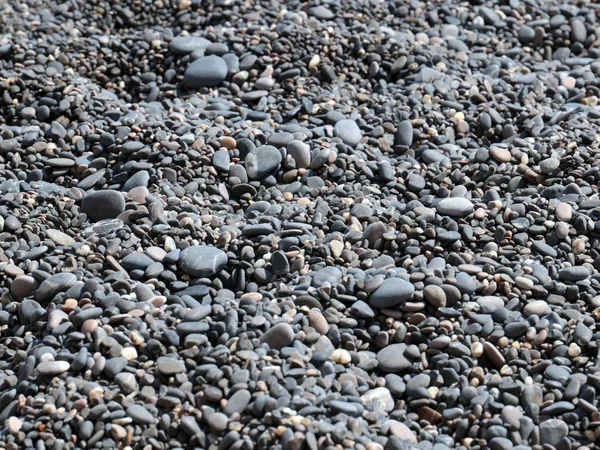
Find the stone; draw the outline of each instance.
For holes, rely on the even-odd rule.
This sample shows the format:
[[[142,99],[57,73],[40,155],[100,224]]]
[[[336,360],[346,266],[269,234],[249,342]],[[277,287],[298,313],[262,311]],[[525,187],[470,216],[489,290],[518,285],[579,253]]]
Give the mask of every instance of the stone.
[[[556,447],[562,438],[566,437],[569,431],[568,426],[564,421],[557,419],[549,419],[539,424],[539,428],[540,444],[543,445],[547,444]]]
[[[11,294],[14,298],[18,299],[30,296],[35,290],[37,286],[37,284],[34,278],[30,276],[26,275],[22,275],[15,278],[11,285]]]
[[[406,120],[398,123],[397,130],[395,136],[395,145],[409,146],[408,147],[412,146],[413,140],[413,126],[410,120]]]
[[[42,375],[58,375],[63,373],[69,371],[70,367],[69,362],[65,361],[46,361],[38,363],[36,370]]]
[[[335,130],[338,137],[346,144],[353,147],[359,143],[362,138],[362,134],[360,129],[355,121],[349,119],[345,119],[340,121],[335,124]]]
[[[101,220],[115,218],[125,211],[125,200],[123,196],[120,192],[113,190],[103,190],[101,191],[93,191],[87,193],[82,202],[81,209],[93,222],[97,222]]]
[[[227,254],[218,248],[204,245],[194,245],[183,250],[180,255],[178,262],[179,267],[186,273],[195,277],[210,277],[221,271],[226,265],[228,261]]]
[[[235,413],[243,413],[246,408],[250,402],[251,398],[251,393],[247,390],[243,389],[236,392],[229,398],[223,410],[224,414],[230,416]]]
[[[44,303],[52,299],[57,294],[68,289],[76,283],[77,279],[73,273],[63,272],[51,276],[43,281],[35,292],[35,297],[37,301]]]
[[[221,84],[226,79],[228,71],[227,64],[224,59],[216,55],[208,55],[200,58],[191,63],[185,71],[183,81],[184,85],[190,88],[197,89],[205,87],[215,87]]]
[[[208,39],[196,36],[178,36],[173,38],[169,44],[170,50],[178,54],[184,55],[192,53],[195,51],[200,50],[206,49],[211,43]]]
[[[411,283],[400,278],[389,278],[384,280],[377,290],[371,294],[368,302],[371,307],[376,308],[388,308],[396,306],[411,298],[415,291],[414,287]]]
[[[423,292],[424,298],[433,306],[437,308],[446,306],[446,295],[444,291],[441,287],[434,285],[429,285],[425,287]]]
[[[377,352],[377,356],[378,366],[382,371],[392,373],[397,373],[405,371],[411,367],[411,363],[405,358],[404,353],[406,349],[406,344],[393,344]]]
[[[150,425],[155,424],[156,420],[152,413],[142,406],[137,404],[133,404],[127,408],[126,412],[128,417],[132,419],[134,423],[141,425]]]
[[[571,206],[567,203],[560,203],[556,206],[555,211],[555,213],[556,219],[560,221],[567,222],[571,220],[572,216],[572,210]]]
[[[278,149],[269,145],[265,145],[257,148],[246,155],[245,162],[246,171],[250,180],[259,180],[264,178],[268,174],[276,170],[280,165],[282,161],[282,155]]]
[[[63,246],[70,246],[75,243],[75,239],[68,235],[58,230],[51,229],[46,230],[46,234],[52,241],[58,245]]]
[[[559,278],[561,281],[576,282],[585,280],[591,276],[591,271],[587,267],[583,266],[573,266],[559,270]]]
[[[454,217],[465,217],[473,212],[473,206],[471,202],[467,199],[459,197],[454,197],[441,200],[436,207],[437,211],[440,215],[446,215]]]
[[[14,416],[12,416],[7,419],[6,424],[8,432],[12,434],[17,434],[21,429],[23,425],[22,421],[18,418]]]
[[[383,387],[372,389],[368,391],[368,392],[361,396],[361,400],[366,409],[373,411],[380,411],[389,412],[393,411],[395,402],[390,392],[387,388]]]
[[[180,360],[168,357],[161,357],[157,359],[157,368],[159,372],[163,375],[170,376],[185,372],[186,368],[184,362]]]
[[[308,168],[311,162],[311,155],[309,147],[303,142],[298,140],[291,140],[287,145],[287,151],[290,156],[294,159],[296,168],[300,169],[304,168],[304,169]]]
[[[261,343],[264,343],[268,344],[270,348],[278,350],[284,347],[291,345],[294,341],[295,333],[291,326],[285,323],[280,323],[275,325],[265,332],[260,338]]]

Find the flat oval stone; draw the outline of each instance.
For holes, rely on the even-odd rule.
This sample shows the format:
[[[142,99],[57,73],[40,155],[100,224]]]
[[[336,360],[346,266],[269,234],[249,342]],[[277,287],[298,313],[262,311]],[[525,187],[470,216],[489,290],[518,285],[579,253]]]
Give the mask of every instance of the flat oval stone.
[[[57,375],[66,372],[70,369],[70,364],[66,361],[46,361],[38,364],[37,369],[38,372],[43,375]]]
[[[196,36],[178,36],[173,38],[169,44],[169,49],[175,53],[183,55],[191,53],[198,50],[206,49],[211,43],[208,39]]]
[[[342,139],[344,143],[350,146],[355,146],[359,143],[362,138],[362,134],[360,129],[354,120],[345,119],[340,121],[335,124],[335,131],[337,136]]]
[[[406,344],[393,344],[381,350],[377,354],[378,368],[386,372],[392,373],[396,373],[408,370],[411,366],[411,364],[404,355],[406,348]]]
[[[413,285],[408,281],[398,278],[389,278],[384,280],[377,290],[371,294],[368,302],[371,307],[378,308],[389,308],[400,304],[411,298],[415,290]]]
[[[125,210],[125,200],[123,196],[119,191],[112,190],[90,191],[83,199],[81,207],[82,211],[94,222],[106,219],[111,219],[115,218]]]
[[[271,349],[276,349],[278,350],[282,348],[290,345],[294,340],[295,335],[294,331],[290,325],[286,323],[279,323],[272,327],[264,334],[260,338],[261,343],[267,343]]]
[[[209,55],[196,60],[185,70],[183,82],[187,87],[196,89],[204,87],[214,87],[219,85],[226,79],[228,70],[225,60],[219,56],[213,55]]]
[[[142,406],[137,404],[135,404],[128,407],[126,411],[128,417],[132,419],[134,423],[142,425],[150,425],[155,423],[156,421],[152,413]]]
[[[438,204],[436,208],[438,213],[442,215],[446,215],[454,217],[465,217],[473,212],[473,204],[467,199],[459,197],[454,197],[441,200]]]
[[[567,222],[571,220],[572,216],[572,206],[567,203],[561,202],[556,206],[555,213],[556,219],[560,221]]]
[[[591,271],[587,267],[583,266],[573,266],[569,267],[559,270],[559,279],[562,281],[566,281],[575,282],[584,280],[591,276]]]
[[[195,277],[209,277],[214,275],[222,270],[228,262],[227,254],[218,248],[204,245],[196,245],[186,248],[181,253],[178,262],[180,268],[186,273]]]

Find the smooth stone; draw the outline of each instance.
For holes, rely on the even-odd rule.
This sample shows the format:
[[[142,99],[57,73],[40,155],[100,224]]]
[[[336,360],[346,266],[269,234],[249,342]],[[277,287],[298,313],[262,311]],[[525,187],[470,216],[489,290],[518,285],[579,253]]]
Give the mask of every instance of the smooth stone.
[[[550,174],[560,167],[560,160],[557,158],[548,158],[540,162],[540,170],[543,174],[547,175]]]
[[[120,263],[123,268],[129,271],[134,270],[146,270],[147,267],[154,263],[154,260],[145,254],[136,251],[126,256]]]
[[[63,246],[71,246],[76,242],[74,238],[58,230],[51,229],[46,230],[46,234],[52,241],[58,245]]]
[[[81,209],[93,222],[97,222],[101,220],[115,218],[125,211],[125,200],[123,196],[120,192],[113,190],[104,190],[98,191],[88,192],[84,198],[81,205]]]
[[[25,299],[20,303],[19,308],[19,316],[21,323],[26,324],[34,324],[45,315],[46,311],[39,303],[33,300],[29,299]]]
[[[206,49],[211,43],[210,41],[204,38],[196,36],[178,36],[173,38],[169,44],[169,49],[175,53],[183,55],[192,53],[198,50]]]
[[[464,217],[472,213],[474,208],[472,203],[467,199],[459,197],[453,197],[441,200],[438,204],[436,208],[437,212],[441,215],[446,215],[454,217]]]
[[[568,426],[564,421],[557,419],[550,419],[540,423],[539,428],[540,444],[544,445],[547,444],[556,447],[561,440],[568,435],[569,430]]]
[[[247,390],[241,390],[234,393],[228,400],[223,410],[226,415],[230,416],[235,413],[243,413],[247,406],[250,402],[251,398],[251,393]]]
[[[295,333],[293,329],[289,324],[285,323],[280,323],[275,325],[265,332],[260,338],[261,343],[265,343],[269,345],[270,348],[278,350],[284,347],[291,345],[294,341]]]
[[[157,361],[157,366],[158,370],[161,374],[169,376],[174,375],[185,372],[186,368],[184,362],[180,360],[168,357],[160,357]]]
[[[571,206],[567,203],[560,203],[556,206],[555,211],[555,213],[556,219],[563,222],[567,222],[571,220],[572,216],[572,210]]]
[[[296,164],[296,169],[304,169],[308,168],[311,162],[311,156],[310,149],[304,142],[297,140],[293,140],[287,144],[287,151],[289,155],[293,158]]]
[[[38,288],[35,295],[37,301],[46,302],[50,300],[58,293],[66,290],[71,287],[78,281],[74,274],[66,272],[62,272],[51,276],[43,281]]]
[[[361,400],[366,409],[373,411],[380,411],[389,412],[393,410],[395,403],[393,398],[390,392],[387,388],[383,387],[372,389],[365,394],[361,396]]]
[[[228,69],[226,61],[218,55],[209,55],[198,59],[191,63],[185,71],[183,82],[187,87],[195,89],[206,87],[215,87],[222,83],[227,78]]]
[[[395,145],[409,146],[408,147],[412,146],[414,137],[413,125],[410,120],[405,120],[398,124],[395,136]]]
[[[147,170],[142,170],[137,172],[130,177],[128,179],[124,184],[122,189],[124,192],[128,192],[135,188],[143,187],[147,188],[150,180],[150,174]]]
[[[251,151],[246,155],[245,162],[246,171],[250,180],[258,180],[263,179],[266,175],[275,170],[279,167],[282,161],[282,155],[278,149],[269,145],[263,145]]]
[[[345,119],[340,121],[335,124],[335,131],[337,136],[346,144],[353,147],[359,143],[362,138],[362,133],[356,122],[350,119]]]
[[[342,278],[342,273],[340,269],[336,267],[328,266],[319,271],[314,274],[311,283],[313,287],[320,288],[323,284],[327,282],[332,286],[335,286],[339,284]]]
[[[18,299],[30,296],[35,290],[37,285],[36,281],[33,277],[26,275],[22,275],[14,279],[11,285],[11,292],[12,296]]]
[[[377,354],[378,368],[386,372],[393,373],[401,372],[407,370],[411,367],[411,363],[405,358],[404,353],[407,348],[405,344],[393,344],[381,350]]]
[[[558,254],[556,250],[545,242],[546,241],[537,240],[532,242],[532,247],[535,251],[543,256],[548,256],[554,258],[556,258]]]
[[[128,417],[132,419],[134,423],[141,425],[153,425],[156,421],[152,413],[142,406],[137,404],[135,404],[128,407],[126,411]]]
[[[71,367],[68,361],[45,361],[38,364],[36,368],[39,373],[43,375],[57,375],[68,371]]]
[[[542,300],[536,300],[529,303],[524,306],[523,311],[524,315],[528,317],[532,315],[536,315],[541,316],[549,312],[548,305],[546,301]]]
[[[505,163],[510,161],[512,158],[510,151],[504,148],[500,147],[491,147],[490,152],[491,156],[497,161],[501,163]]]
[[[228,151],[216,151],[213,157],[213,166],[217,169],[225,172],[229,171],[230,165],[230,157]]]
[[[178,261],[179,267],[186,273],[195,277],[210,277],[221,271],[226,265],[228,261],[227,254],[221,250],[217,248],[204,245],[195,245],[187,248],[182,251]]]
[[[227,427],[228,419],[226,415],[222,413],[212,413],[205,419],[210,428],[218,432],[224,431]]]
[[[423,293],[424,297],[432,306],[437,307],[442,307],[446,306],[446,295],[444,291],[441,287],[434,285],[429,285],[425,287]]]
[[[415,290],[413,285],[408,281],[398,278],[389,278],[384,280],[377,290],[371,294],[368,302],[371,307],[378,308],[389,308],[400,304],[411,298]]]
[[[564,281],[576,282],[585,280],[591,276],[591,271],[587,267],[583,266],[574,266],[570,267],[564,268],[559,271],[559,280]]]

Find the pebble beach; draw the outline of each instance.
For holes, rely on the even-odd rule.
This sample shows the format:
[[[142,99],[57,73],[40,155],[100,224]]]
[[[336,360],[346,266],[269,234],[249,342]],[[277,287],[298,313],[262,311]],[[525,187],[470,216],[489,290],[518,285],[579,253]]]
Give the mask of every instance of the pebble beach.
[[[0,0],[0,449],[13,450],[596,450],[600,441],[600,10],[596,3],[575,1],[337,0]]]

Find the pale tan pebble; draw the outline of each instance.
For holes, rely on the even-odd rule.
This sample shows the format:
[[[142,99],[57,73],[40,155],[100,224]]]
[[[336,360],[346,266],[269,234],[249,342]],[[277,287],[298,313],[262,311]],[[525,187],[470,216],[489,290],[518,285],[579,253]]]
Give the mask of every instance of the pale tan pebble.
[[[571,343],[569,346],[568,350],[568,354],[572,359],[581,355],[581,348],[575,343]]]
[[[346,350],[342,349],[336,349],[331,355],[331,359],[337,363],[344,365],[349,363],[351,361],[351,357],[350,353]]]
[[[121,352],[121,356],[125,358],[129,361],[137,359],[138,355],[136,349],[133,347],[124,347]]]
[[[344,248],[344,243],[337,240],[332,240],[329,245],[332,253],[333,257],[338,258],[340,257],[342,252]]]
[[[313,307],[308,313],[309,324],[314,328],[317,333],[324,335],[328,332],[329,328],[327,321],[321,312],[317,309]]]
[[[516,277],[515,280],[517,287],[524,289],[531,289],[534,285],[533,281],[528,278],[522,277]]]
[[[104,389],[101,387],[99,386],[94,388],[89,392],[88,397],[91,399],[100,399],[104,398]]]
[[[471,355],[476,358],[477,358],[483,355],[483,347],[482,343],[478,342],[473,342],[470,347],[471,351]]]
[[[221,145],[225,148],[229,150],[235,149],[237,145],[237,144],[236,140],[232,137],[230,136],[226,136],[221,139]]]
[[[493,147],[490,151],[491,156],[497,161],[503,163],[509,162],[512,158],[510,151],[504,148],[500,147]]]
[[[17,434],[21,429],[23,424],[21,420],[14,416],[12,416],[8,418],[6,423],[9,433],[13,434]]]
[[[571,220],[572,216],[572,207],[568,203],[562,202],[556,206],[555,211],[555,216],[558,221],[567,222]]]
[[[561,82],[562,86],[568,89],[572,89],[575,88],[577,80],[573,77],[569,76],[565,76],[567,77],[562,78]]]

